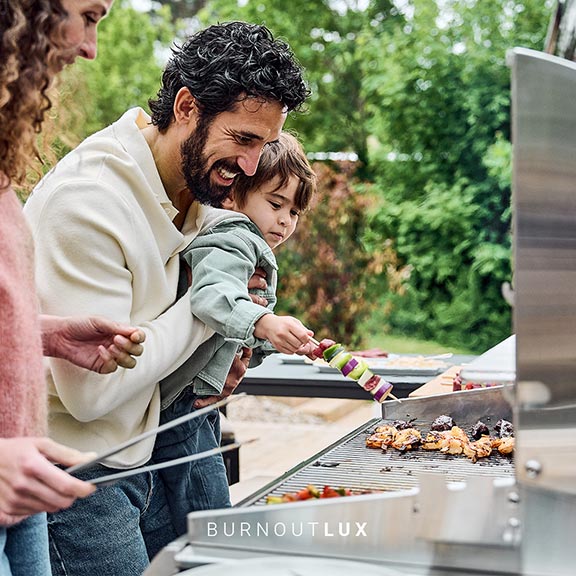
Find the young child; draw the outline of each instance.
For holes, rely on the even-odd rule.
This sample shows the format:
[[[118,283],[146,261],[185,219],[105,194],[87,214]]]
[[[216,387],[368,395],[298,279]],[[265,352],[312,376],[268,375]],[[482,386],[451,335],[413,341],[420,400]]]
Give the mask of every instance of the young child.
[[[231,197],[224,202],[221,220],[189,245],[182,255],[191,268],[192,283],[190,294],[192,312],[216,333],[204,343],[184,365],[161,382],[163,405],[169,404],[171,395],[185,384],[194,384],[194,391],[198,396],[220,394],[235,354],[244,346],[254,349],[250,367],[257,366],[268,353],[275,352],[309,354],[315,346],[308,344],[313,333],[294,317],[274,315],[273,310],[276,303],[277,265],[273,250],[293,234],[300,214],[308,209],[316,189],[316,178],[298,140],[289,133],[283,132],[278,140],[264,147],[257,172],[253,177],[238,175]],[[247,285],[256,268],[261,268],[266,272],[267,290],[254,291],[268,301],[266,308],[251,301]]]

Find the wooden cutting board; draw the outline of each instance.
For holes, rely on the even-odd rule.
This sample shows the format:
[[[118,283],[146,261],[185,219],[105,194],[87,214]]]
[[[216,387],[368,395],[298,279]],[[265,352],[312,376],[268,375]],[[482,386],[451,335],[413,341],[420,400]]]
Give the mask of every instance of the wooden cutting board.
[[[418,388],[409,394],[409,397],[421,397],[449,393],[453,391],[452,387],[454,379],[462,368],[460,365],[454,365],[422,386]]]

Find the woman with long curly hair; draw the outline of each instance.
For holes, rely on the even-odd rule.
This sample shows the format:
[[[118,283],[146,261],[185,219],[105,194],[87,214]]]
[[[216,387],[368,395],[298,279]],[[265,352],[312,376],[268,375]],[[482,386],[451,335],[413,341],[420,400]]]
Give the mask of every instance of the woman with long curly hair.
[[[91,494],[94,487],[69,475],[53,463],[68,466],[86,460],[86,455],[46,439],[46,388],[41,355],[63,358],[87,369],[102,373],[111,372],[119,366],[132,367],[135,363],[134,356],[141,354],[144,335],[141,330],[97,317],[69,317],[39,316],[34,283],[32,238],[22,214],[22,207],[11,185],[24,183],[30,158],[38,154],[36,139],[51,103],[48,91],[56,74],[79,56],[89,59],[96,57],[96,26],[109,10],[114,0],[0,0],[0,576],[46,576],[50,574],[45,511],[51,512],[70,506],[76,499]]]

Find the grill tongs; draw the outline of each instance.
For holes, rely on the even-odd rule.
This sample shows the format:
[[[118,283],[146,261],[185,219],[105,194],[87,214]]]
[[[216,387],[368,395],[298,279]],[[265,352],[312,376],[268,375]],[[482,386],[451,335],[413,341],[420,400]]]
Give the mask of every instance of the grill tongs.
[[[223,399],[206,407],[182,416],[137,436],[102,453],[87,462],[69,467],[65,471],[71,474],[88,468],[115,454],[148,438],[185,422],[199,417],[247,394],[241,393]],[[86,481],[92,484],[102,486],[109,486],[124,478],[137,474],[174,466],[198,460],[238,448],[255,440],[255,439],[242,442],[236,442],[173,460],[127,470]]]

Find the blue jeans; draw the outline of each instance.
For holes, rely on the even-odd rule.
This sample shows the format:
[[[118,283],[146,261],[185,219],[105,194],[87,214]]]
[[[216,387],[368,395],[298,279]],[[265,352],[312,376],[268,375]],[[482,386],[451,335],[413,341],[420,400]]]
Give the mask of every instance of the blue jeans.
[[[187,532],[186,516],[189,511],[230,507],[228,483],[224,461],[220,454],[194,462],[160,470],[159,475],[164,485],[168,503],[176,532],[181,535]],[[152,458],[156,462],[172,460],[220,446],[221,438],[219,410],[214,410],[202,417],[194,419],[161,433],[157,438]],[[171,405],[161,412],[160,425],[194,411],[193,404],[197,397],[193,392],[191,387],[186,387]]]
[[[48,549],[48,539],[45,514],[36,514],[11,527],[0,527],[0,576],[51,576]]]
[[[221,456],[217,455],[197,462],[154,472],[135,475],[108,487],[100,488],[88,498],[76,502],[68,509],[48,516],[52,573],[58,576],[141,576],[152,558],[164,547],[186,531],[186,516],[191,511],[229,506],[229,495],[224,463]],[[204,451],[219,445],[219,413],[215,409],[209,414],[158,435],[150,464],[168,460],[195,452]],[[161,423],[191,411],[195,396],[186,390],[161,415]],[[115,472],[109,468],[96,466],[77,475],[85,480]]]

